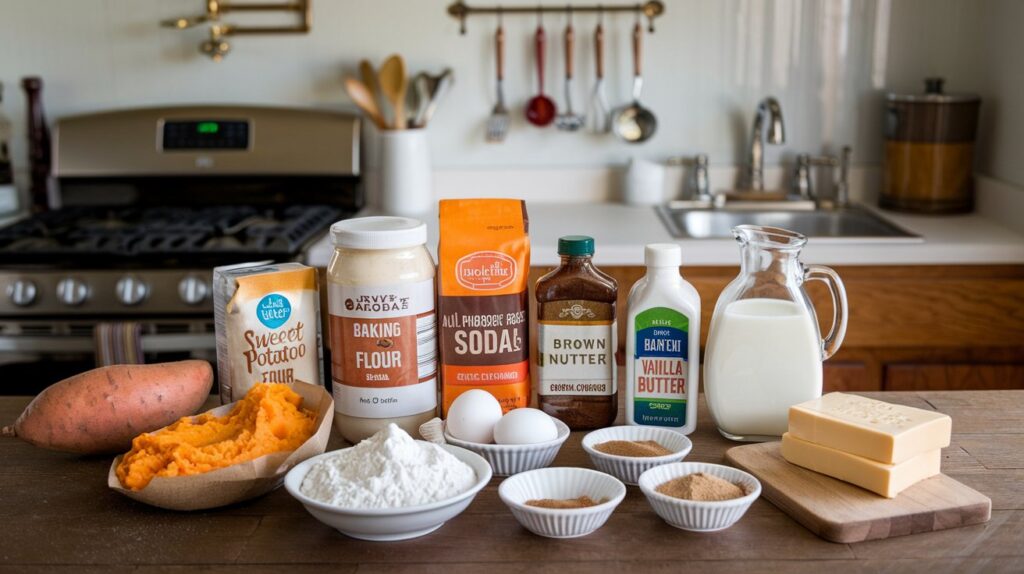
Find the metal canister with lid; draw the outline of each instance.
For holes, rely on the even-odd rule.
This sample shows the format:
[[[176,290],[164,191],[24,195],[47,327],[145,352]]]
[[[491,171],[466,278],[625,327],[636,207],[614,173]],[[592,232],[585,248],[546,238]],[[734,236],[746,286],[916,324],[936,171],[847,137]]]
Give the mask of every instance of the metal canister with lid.
[[[884,208],[917,213],[963,213],[972,211],[974,202],[973,169],[974,146],[981,98],[972,94],[948,94],[943,92],[943,78],[926,78],[924,94],[888,94],[886,104],[885,137],[885,163],[879,205]]]

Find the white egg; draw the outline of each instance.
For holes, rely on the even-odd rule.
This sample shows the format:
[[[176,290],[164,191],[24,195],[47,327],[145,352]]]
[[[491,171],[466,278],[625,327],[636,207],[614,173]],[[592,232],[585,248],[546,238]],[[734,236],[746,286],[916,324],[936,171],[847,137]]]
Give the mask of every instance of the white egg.
[[[531,408],[518,408],[510,411],[501,418],[494,427],[494,439],[497,444],[533,444],[555,440],[558,436],[558,431],[553,418],[540,410]]]
[[[472,389],[461,394],[454,400],[448,410],[448,416],[445,422],[448,432],[455,438],[470,442],[487,444],[494,442],[494,428],[496,424],[502,417],[502,407],[496,398],[488,392],[480,389]]]

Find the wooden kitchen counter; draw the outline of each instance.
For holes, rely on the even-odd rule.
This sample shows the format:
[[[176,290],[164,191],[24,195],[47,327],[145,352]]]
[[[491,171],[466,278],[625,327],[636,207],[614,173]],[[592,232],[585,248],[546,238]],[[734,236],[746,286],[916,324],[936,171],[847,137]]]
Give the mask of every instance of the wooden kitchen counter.
[[[111,457],[85,458],[37,449],[13,438],[0,440],[0,505],[5,524],[0,531],[0,572],[194,572],[196,566],[212,566],[211,571],[245,572],[474,572],[673,572],[834,572],[839,571],[1024,572],[1024,391],[873,392],[868,396],[947,413],[954,418],[952,445],[943,451],[943,471],[992,498],[992,521],[982,525],[855,544],[835,544],[821,540],[762,498],[735,526],[718,533],[694,534],[669,527],[654,514],[637,487],[629,487],[626,498],[603,528],[585,538],[555,541],[536,536],[521,528],[497,496],[498,477],[481,492],[467,511],[427,537],[396,543],[374,543],[350,539],[316,521],[282,489],[256,500],[216,511],[181,513],[151,508],[110,491],[105,484]],[[691,436],[695,447],[686,460],[720,462],[732,443],[717,435],[702,399],[699,429]],[[554,464],[592,467],[579,442],[584,433],[573,433]],[[0,421],[12,421],[30,399],[25,397],[0,397]],[[330,448],[343,446],[335,436]]]

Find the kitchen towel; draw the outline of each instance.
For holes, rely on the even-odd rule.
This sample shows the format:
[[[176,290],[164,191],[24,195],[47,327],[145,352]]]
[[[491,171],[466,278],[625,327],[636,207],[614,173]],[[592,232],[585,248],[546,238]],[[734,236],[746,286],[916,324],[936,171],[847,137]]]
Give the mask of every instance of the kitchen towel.
[[[97,367],[120,364],[144,364],[144,358],[141,345],[141,324],[137,322],[114,322],[110,323],[98,323],[94,328],[94,337],[96,360]]]

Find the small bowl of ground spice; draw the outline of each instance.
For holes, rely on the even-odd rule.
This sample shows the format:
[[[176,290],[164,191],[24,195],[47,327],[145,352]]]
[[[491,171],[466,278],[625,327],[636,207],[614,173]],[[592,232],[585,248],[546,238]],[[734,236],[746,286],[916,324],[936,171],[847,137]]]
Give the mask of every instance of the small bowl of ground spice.
[[[761,484],[755,477],[743,471],[731,467],[708,463],[689,462],[668,464],[650,469],[639,478],[639,487],[656,513],[671,526],[685,530],[701,532],[712,532],[727,528],[739,520],[761,493]]]
[[[554,467],[532,470],[517,474],[504,480],[499,487],[499,497],[510,509],[517,520],[524,528],[538,535],[551,538],[573,538],[588,535],[601,527],[625,497],[626,488],[623,483],[610,475],[589,469],[573,467]]]
[[[680,461],[692,450],[692,443],[685,435],[669,429],[656,427],[636,426],[630,425],[604,428],[589,433],[582,439],[582,445],[597,469],[612,475],[629,485],[636,485],[641,474],[647,470],[656,466]]]

